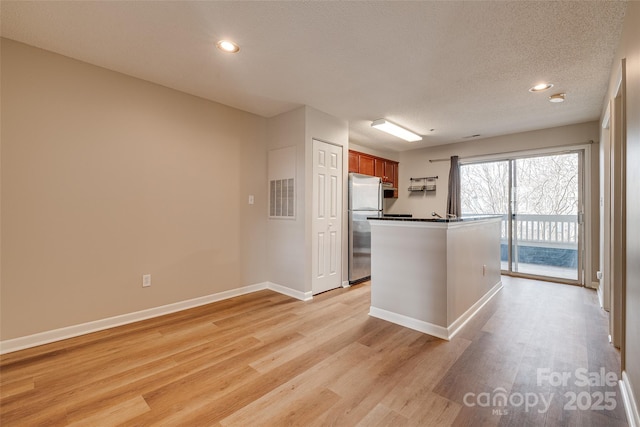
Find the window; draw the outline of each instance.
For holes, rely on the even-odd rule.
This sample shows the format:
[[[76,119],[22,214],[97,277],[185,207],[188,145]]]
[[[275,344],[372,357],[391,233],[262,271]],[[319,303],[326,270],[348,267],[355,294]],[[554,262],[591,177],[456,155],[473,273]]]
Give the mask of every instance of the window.
[[[487,215],[502,215],[501,257],[503,272],[558,278],[573,283],[582,283],[581,235],[582,231],[582,151],[576,151],[465,164],[461,165],[461,201],[463,216]]]

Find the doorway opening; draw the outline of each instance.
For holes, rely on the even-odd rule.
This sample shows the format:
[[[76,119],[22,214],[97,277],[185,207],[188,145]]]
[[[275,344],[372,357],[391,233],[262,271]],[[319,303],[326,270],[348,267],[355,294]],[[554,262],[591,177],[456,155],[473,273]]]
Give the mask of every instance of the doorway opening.
[[[583,216],[583,179],[584,149],[537,155],[512,157],[504,159],[465,163],[460,166],[462,214],[467,216],[492,214],[502,216],[501,235],[501,265],[503,274],[544,279],[580,285],[584,285]]]

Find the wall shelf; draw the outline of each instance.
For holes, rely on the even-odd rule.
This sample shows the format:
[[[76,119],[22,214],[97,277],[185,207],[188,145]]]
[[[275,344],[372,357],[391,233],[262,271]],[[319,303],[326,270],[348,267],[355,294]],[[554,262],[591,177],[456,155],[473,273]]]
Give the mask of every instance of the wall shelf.
[[[435,180],[437,180],[439,176],[430,176],[428,177],[420,177],[416,178],[412,177],[410,178],[411,184],[408,188],[408,191],[413,192],[432,191],[436,191],[436,185]],[[413,184],[415,182],[421,183],[417,185]]]

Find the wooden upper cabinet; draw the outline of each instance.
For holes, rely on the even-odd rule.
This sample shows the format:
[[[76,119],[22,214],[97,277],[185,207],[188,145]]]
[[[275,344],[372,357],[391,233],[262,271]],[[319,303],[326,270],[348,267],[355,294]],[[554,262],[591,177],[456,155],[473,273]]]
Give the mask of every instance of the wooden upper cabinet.
[[[385,170],[386,182],[388,182],[392,183],[394,187],[397,187],[396,171],[397,167],[397,163],[392,161],[386,160],[385,161]]]
[[[387,159],[377,158],[375,164],[375,175],[381,177],[382,181],[386,183],[391,183],[395,188],[397,183],[397,167],[398,163]]]
[[[359,173],[359,157],[358,153],[350,150],[349,153],[349,172]]]
[[[398,188],[398,167],[399,163],[394,161],[351,150],[349,150],[349,172],[351,172],[380,177],[384,183],[391,183],[394,188]],[[397,191],[394,191],[394,197],[398,198]]]
[[[383,183],[387,181],[385,171],[385,160],[381,158],[375,158],[374,161],[374,175],[381,178]]]
[[[399,184],[398,175],[398,162],[389,161],[387,160],[385,164],[385,170],[389,178],[388,182],[390,182],[395,190],[393,197],[398,199],[398,188]]]
[[[370,156],[364,155],[359,155],[359,169],[358,173],[368,175],[375,176],[375,158]]]

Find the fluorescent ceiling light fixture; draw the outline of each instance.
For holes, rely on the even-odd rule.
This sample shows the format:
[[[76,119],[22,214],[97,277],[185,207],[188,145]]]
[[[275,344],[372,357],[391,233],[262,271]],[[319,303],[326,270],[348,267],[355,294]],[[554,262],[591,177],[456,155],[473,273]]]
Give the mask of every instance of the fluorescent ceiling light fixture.
[[[550,83],[541,83],[534,86],[529,89],[530,92],[539,92],[547,90],[554,86]]]
[[[228,53],[236,53],[240,50],[239,46],[235,43],[231,41],[227,40],[221,40],[217,42],[216,46],[221,50]]]
[[[559,103],[564,102],[566,95],[565,93],[559,93],[557,94],[556,94],[549,96],[549,101],[553,103]]]
[[[372,122],[371,126],[375,128],[400,138],[410,142],[413,142],[422,140],[422,137],[397,125],[390,122],[385,119],[379,119]]]

